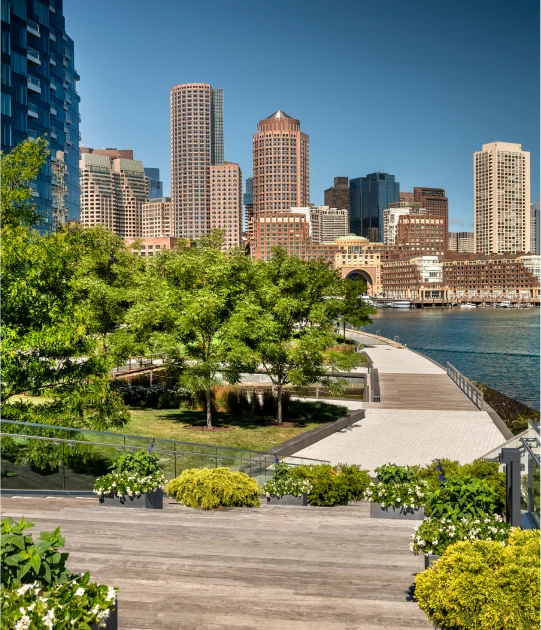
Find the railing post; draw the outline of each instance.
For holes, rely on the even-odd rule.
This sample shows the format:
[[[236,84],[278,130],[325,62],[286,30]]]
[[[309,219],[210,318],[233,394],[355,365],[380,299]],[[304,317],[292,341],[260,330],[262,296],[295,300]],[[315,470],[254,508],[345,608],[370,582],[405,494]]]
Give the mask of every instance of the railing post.
[[[520,508],[521,496],[521,482],[520,449],[516,448],[502,448],[500,458],[500,462],[506,466],[506,521],[513,526],[519,526],[521,521],[521,512]]]
[[[531,513],[535,511],[534,500],[533,488],[534,476],[534,462],[532,457],[528,452],[528,463],[527,496],[527,512]]]
[[[62,490],[65,491],[65,463],[64,459],[65,453],[64,446],[64,442],[62,442]]]

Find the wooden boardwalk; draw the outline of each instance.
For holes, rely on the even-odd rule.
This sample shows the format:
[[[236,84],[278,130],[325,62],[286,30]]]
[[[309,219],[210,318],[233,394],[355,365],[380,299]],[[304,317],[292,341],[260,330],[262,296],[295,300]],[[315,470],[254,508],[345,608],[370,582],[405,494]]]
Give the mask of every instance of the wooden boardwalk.
[[[372,519],[368,518],[368,504],[330,508],[287,508],[279,506],[206,512],[169,504],[161,511],[97,507],[95,499],[27,497],[2,497],[2,516],[25,517],[36,524],[35,533],[60,526],[70,553],[69,568],[75,571],[90,571],[93,579],[119,587],[119,629],[124,630],[360,630],[431,628],[424,614],[410,598],[409,591],[416,573],[423,569],[423,559],[410,553],[408,546],[415,523]]]

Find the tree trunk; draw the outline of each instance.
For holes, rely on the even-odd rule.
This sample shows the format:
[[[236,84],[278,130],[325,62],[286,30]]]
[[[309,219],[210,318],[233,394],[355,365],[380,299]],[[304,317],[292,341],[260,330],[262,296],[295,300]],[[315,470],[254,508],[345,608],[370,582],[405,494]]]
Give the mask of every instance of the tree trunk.
[[[211,391],[212,391],[210,387],[206,390],[206,418],[207,428],[210,429],[212,428],[212,422]]]
[[[277,385],[277,418],[278,424],[281,424],[283,420],[282,409],[282,385],[281,383]]]
[[[346,322],[344,319],[343,324],[343,335],[344,343],[346,342],[346,338],[345,334],[346,328]]]

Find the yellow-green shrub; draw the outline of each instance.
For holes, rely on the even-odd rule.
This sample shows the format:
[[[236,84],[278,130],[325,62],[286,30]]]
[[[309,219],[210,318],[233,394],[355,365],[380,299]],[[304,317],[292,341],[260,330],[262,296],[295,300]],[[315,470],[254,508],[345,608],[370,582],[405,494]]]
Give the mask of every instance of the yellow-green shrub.
[[[213,509],[221,507],[259,507],[262,490],[256,481],[244,473],[230,471],[224,467],[208,469],[187,469],[178,477],[168,482],[164,489],[167,494],[184,506],[206,509]]]
[[[464,630],[531,630],[540,626],[539,600],[540,596],[540,531],[524,531],[516,529],[511,532],[508,543],[505,547],[500,542],[484,541],[460,542],[448,547],[437,563],[417,576],[415,593],[420,607],[428,615],[429,619],[443,629]]]

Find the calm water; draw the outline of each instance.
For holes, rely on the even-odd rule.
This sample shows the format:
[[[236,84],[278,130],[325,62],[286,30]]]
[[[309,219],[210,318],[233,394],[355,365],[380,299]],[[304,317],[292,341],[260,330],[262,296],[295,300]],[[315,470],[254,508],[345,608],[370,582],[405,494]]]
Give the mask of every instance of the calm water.
[[[442,309],[433,308],[401,310],[397,309],[379,308],[371,325],[365,327],[365,331],[373,333],[379,330],[381,335],[393,339],[397,334],[401,342],[444,365],[448,361],[467,376],[539,410],[540,406],[540,312],[538,308],[524,309],[506,309],[484,308],[469,309],[451,308]]]

